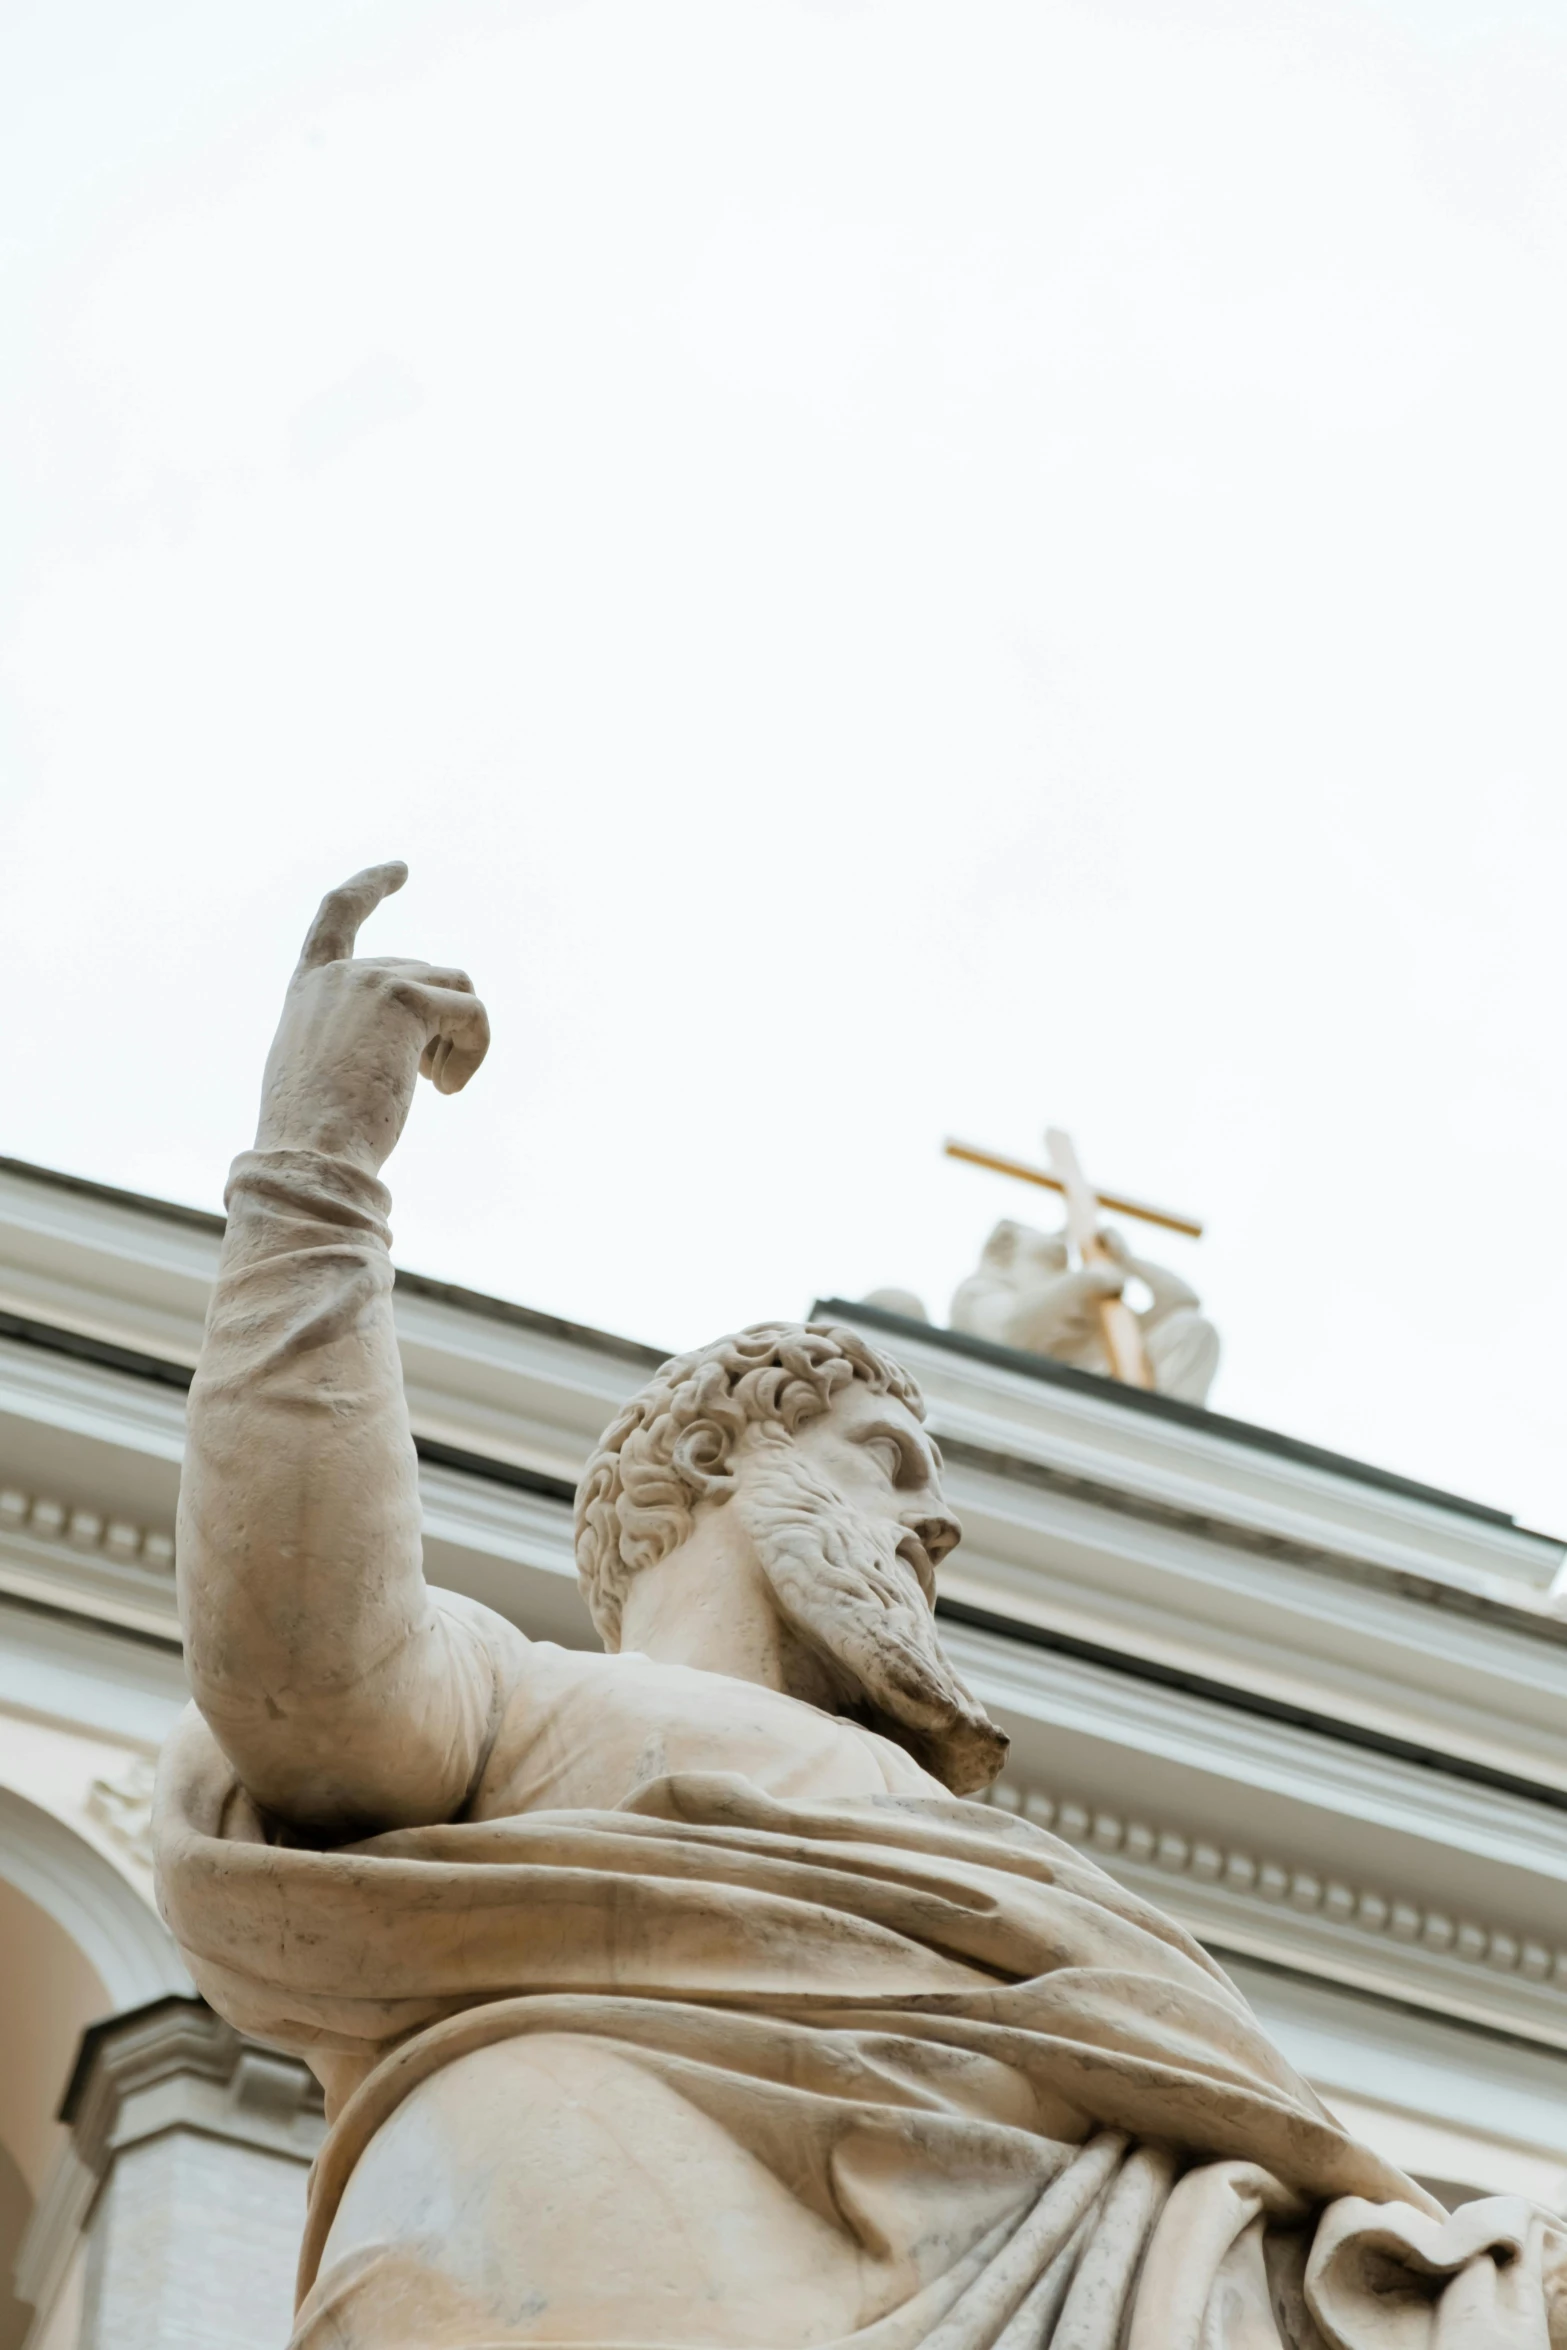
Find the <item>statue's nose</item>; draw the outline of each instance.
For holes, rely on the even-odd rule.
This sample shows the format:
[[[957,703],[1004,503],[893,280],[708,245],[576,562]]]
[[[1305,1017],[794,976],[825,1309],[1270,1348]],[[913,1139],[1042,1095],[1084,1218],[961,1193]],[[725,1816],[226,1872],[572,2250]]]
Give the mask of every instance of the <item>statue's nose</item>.
[[[924,1551],[932,1570],[936,1570],[961,1540],[962,1528],[956,1517],[946,1510],[906,1515],[903,1520]]]

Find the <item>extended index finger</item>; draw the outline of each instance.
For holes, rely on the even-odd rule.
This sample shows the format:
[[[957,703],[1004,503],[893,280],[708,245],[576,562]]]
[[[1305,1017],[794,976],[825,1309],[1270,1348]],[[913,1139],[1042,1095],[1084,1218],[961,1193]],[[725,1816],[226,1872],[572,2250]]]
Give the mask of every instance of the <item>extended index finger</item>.
[[[304,940],[300,958],[301,967],[319,966],[351,956],[361,926],[382,899],[401,888],[409,870],[403,861],[393,860],[364,869],[325,895]]]

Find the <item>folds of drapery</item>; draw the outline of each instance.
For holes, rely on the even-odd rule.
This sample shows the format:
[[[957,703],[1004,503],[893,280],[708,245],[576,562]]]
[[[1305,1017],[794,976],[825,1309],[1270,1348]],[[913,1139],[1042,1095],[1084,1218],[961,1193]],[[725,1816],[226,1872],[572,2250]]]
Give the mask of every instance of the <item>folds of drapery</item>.
[[[322,2073],[334,2108],[395,2044],[445,2018],[512,1996],[572,1993],[801,2018],[837,2008],[907,2017],[910,2031],[955,2042],[982,2037],[1081,2121],[1172,2141],[1192,2152],[1257,2159],[1312,2195],[1412,2193],[1398,2172],[1344,2133],[1272,2045],[1223,1971],[1178,1926],[1030,1822],[950,1797],[783,1803],[738,1776],[689,1774],[653,1781],[617,1811],[540,1813],[403,1830],[327,1851],[278,1840],[245,1796],[210,1733],[192,1710],[165,1748],[155,1826],[161,1903],[201,1990],[238,2028],[302,2054]]]
[[[685,1774],[652,1783],[619,1811],[540,1813],[397,1832],[327,1851],[280,1839],[249,1803],[199,1717],[189,1716],[165,1754],[157,1826],[161,1900],[200,1989],[238,2028],[306,2055],[326,2083],[333,2123],[317,2169],[302,2277],[299,2350],[483,2350],[553,2341],[547,2317],[519,2329],[461,2279],[397,2241],[331,2255],[333,2221],[358,2163],[406,2102],[473,2051],[545,2033],[611,2049],[852,2236],[847,2147],[877,2144],[877,2243],[849,2247],[867,2275],[894,2279],[936,2181],[992,2180],[922,2283],[838,2336],[850,2350],[1500,2350],[1557,2350],[1545,2311],[1559,2237],[1525,2207],[1490,2202],[1447,2219],[1423,2192],[1341,2129],[1273,2047],[1223,1971],[1176,1925],[1031,1823],[950,1798],[783,1804],[737,1776]]]
[[[1562,2340],[1560,2229],[1515,2198],[1487,2198],[1438,2221],[1409,2205],[1342,2198],[1315,2214],[1266,2170],[1241,2162],[1199,2164],[1177,2179],[1178,2160],[1167,2148],[1130,2145],[1121,2133],[1099,2132],[1074,2151],[1016,2215],[979,2235],[937,2280],[881,2318],[816,2350],[1557,2350]],[[536,2322],[498,2323],[495,2308],[404,2248],[374,2247],[336,2264],[305,2297],[290,2350],[567,2350],[640,2350],[647,2334],[557,2335]],[[778,2343],[799,2339],[780,2310]],[[707,2350],[716,2337],[709,2327],[691,2338]]]

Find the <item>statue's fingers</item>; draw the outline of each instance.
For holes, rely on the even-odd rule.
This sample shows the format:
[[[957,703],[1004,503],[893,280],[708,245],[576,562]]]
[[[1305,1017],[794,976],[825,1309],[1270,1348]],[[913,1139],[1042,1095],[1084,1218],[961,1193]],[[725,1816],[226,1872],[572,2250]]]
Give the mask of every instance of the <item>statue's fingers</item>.
[[[300,956],[301,967],[316,967],[351,956],[360,927],[381,900],[402,887],[409,871],[405,863],[395,860],[366,868],[325,895],[309,929]]]
[[[449,1057],[451,1038],[439,1031],[429,1038],[420,1060],[420,1074],[436,1084],[438,1090],[446,1090],[440,1083]],[[474,984],[467,973],[455,967],[430,967],[422,970],[420,976],[425,986],[475,995]]]
[[[432,1081],[438,1091],[448,1092],[459,1089],[447,1080],[447,1073],[454,1047],[454,1041],[451,1035],[443,1032],[432,1037],[421,1060],[421,1072]]]
[[[1096,1304],[1104,1298],[1119,1295],[1125,1285],[1127,1274],[1119,1266],[1101,1259],[1091,1259],[1075,1271],[1062,1278],[1062,1297],[1079,1304]]]
[[[461,1090],[481,1064],[489,1047],[490,1031],[486,1009],[474,994],[421,981],[408,981],[398,990],[399,998],[424,1020],[428,1037],[420,1061],[421,1071],[445,1094]]]
[[[489,1048],[490,1034],[488,1019],[482,1005],[474,1002],[472,1006],[472,1017],[457,1026],[446,1040],[446,1050],[435,1073],[434,1082],[438,1091],[449,1095],[460,1091],[480,1067]]]

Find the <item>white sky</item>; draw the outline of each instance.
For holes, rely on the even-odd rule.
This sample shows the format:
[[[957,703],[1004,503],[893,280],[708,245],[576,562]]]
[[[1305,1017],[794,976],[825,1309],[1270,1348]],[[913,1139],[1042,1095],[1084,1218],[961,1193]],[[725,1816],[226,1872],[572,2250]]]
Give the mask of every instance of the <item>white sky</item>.
[[[938,1156],[945,1131],[1035,1156],[1045,1122],[1067,1123],[1100,1180],[1207,1214],[1210,1238],[1166,1249],[1202,1286],[1227,1343],[1214,1405],[1566,1528],[1567,1157],[1561,1064],[1567,477],[1567,13],[1558,0],[1079,0],[505,0],[10,0],[0,23],[0,938],[13,977],[0,1150],[205,1205],[244,1141],[279,990],[321,888],[371,858],[406,856],[414,877],[364,943],[468,963],[493,1009],[492,1061],[460,1100],[422,1098],[392,1173],[403,1262],[671,1346],[891,1281],[944,1306],[996,1215],[1047,1202]]]

